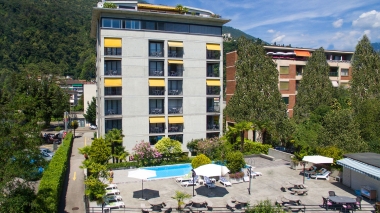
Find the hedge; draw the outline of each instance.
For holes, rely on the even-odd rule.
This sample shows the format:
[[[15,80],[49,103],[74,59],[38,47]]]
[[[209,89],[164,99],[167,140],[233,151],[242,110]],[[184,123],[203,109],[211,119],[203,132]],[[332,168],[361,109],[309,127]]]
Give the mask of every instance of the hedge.
[[[65,183],[65,179],[70,161],[71,152],[73,139],[73,133],[68,133],[63,140],[62,144],[59,148],[55,153],[48,167],[44,172],[39,186],[36,200],[33,202],[32,206],[33,212],[37,213],[38,212],[55,213],[59,211],[59,205],[61,198],[61,194]]]

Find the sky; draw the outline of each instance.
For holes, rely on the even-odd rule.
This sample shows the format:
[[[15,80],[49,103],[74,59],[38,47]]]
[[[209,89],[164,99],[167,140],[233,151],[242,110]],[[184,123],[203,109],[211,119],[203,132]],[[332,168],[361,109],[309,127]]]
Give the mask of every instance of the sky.
[[[177,4],[209,10],[216,14],[221,15],[223,19],[230,19],[231,21],[225,25],[230,26],[238,29],[248,34],[261,39],[269,43],[274,43],[287,45],[291,44],[292,47],[316,48],[322,47],[329,50],[354,51],[356,45],[365,33],[372,42],[380,42],[380,0],[311,0],[313,1],[298,0],[213,0],[146,0],[148,3],[172,6],[176,6]]]

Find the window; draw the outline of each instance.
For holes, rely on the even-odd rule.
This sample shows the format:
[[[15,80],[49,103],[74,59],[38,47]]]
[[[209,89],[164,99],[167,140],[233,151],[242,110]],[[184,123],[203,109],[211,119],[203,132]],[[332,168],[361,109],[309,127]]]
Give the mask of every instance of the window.
[[[125,28],[128,29],[141,29],[140,22],[141,21],[133,20],[125,20]]]
[[[289,97],[282,97],[282,99],[287,106],[289,103]]]
[[[151,56],[162,57],[164,56],[163,51],[164,51],[163,46],[163,42],[150,42],[149,45],[149,55]]]
[[[341,76],[348,76],[349,74],[349,70],[347,69],[343,69],[342,67],[341,72]]]
[[[280,82],[280,90],[289,90],[289,82]]]
[[[122,127],[122,119],[116,119],[114,120],[105,120],[105,127],[106,133],[110,130],[115,129],[113,128],[120,129],[121,131]]]
[[[287,66],[280,66],[280,74],[289,74],[289,67]]]
[[[189,30],[189,26],[188,24],[184,24],[170,23],[165,23],[165,31],[183,32],[187,32],[188,34]]]
[[[106,60],[104,63],[104,69],[105,75],[121,75],[121,61],[119,60]]]
[[[164,73],[164,62],[162,61],[150,61],[149,64],[149,72],[150,76],[164,76],[163,71]]]

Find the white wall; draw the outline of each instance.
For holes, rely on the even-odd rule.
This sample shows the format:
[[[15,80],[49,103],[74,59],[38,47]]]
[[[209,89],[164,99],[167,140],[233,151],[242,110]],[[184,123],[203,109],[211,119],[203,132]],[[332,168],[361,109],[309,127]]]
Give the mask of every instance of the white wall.
[[[88,103],[91,103],[92,98],[97,96],[97,89],[96,84],[84,84],[83,87],[83,91],[84,109],[84,115],[86,112],[88,107]],[[86,123],[86,125],[89,125],[89,123]]]

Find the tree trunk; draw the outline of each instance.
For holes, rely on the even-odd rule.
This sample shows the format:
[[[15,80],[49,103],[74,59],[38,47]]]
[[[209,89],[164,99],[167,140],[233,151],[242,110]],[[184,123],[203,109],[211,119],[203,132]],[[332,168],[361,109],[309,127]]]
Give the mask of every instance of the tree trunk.
[[[244,150],[244,131],[241,131],[240,133],[241,147],[241,151],[243,154]]]

